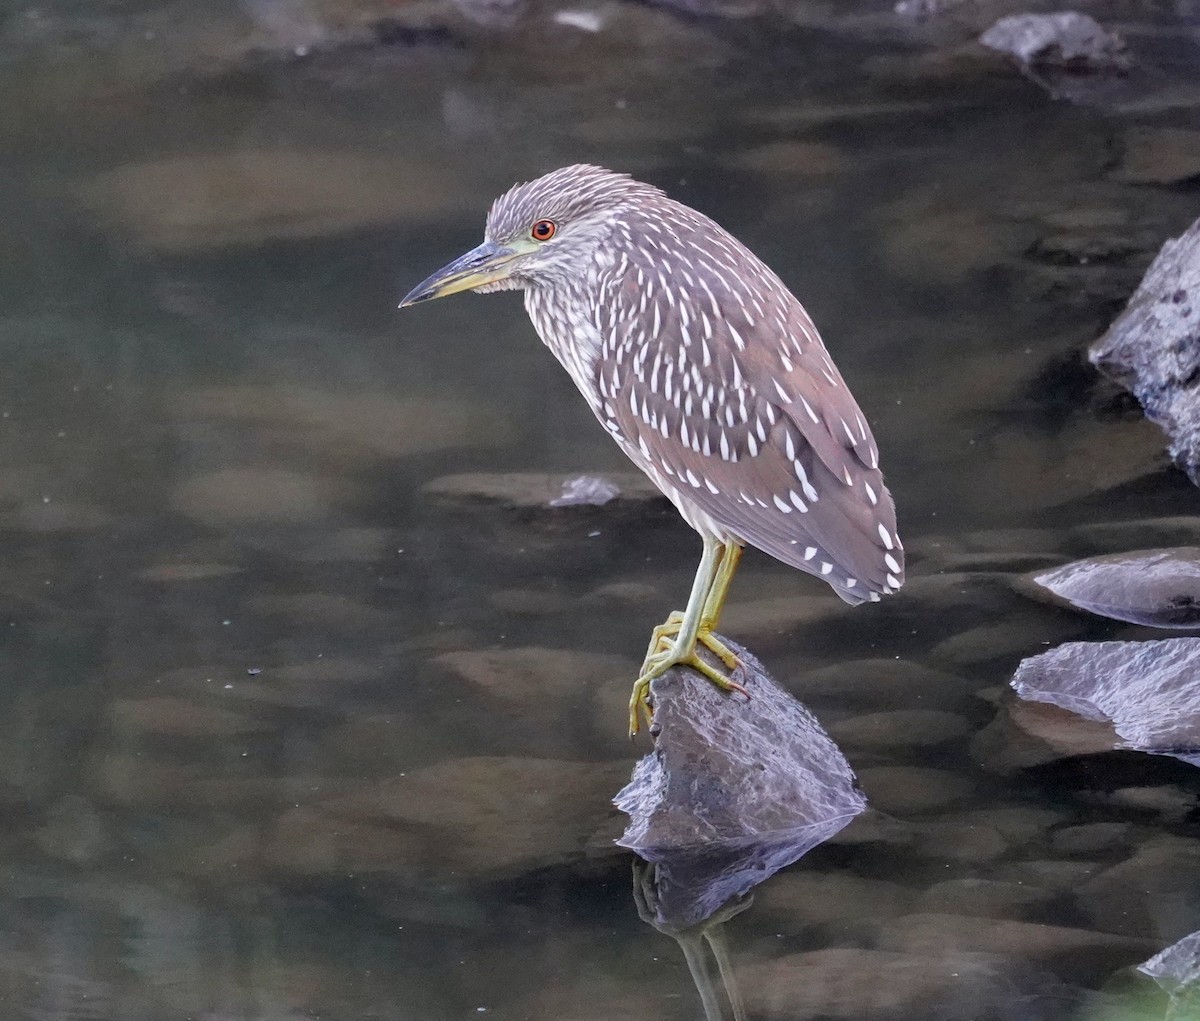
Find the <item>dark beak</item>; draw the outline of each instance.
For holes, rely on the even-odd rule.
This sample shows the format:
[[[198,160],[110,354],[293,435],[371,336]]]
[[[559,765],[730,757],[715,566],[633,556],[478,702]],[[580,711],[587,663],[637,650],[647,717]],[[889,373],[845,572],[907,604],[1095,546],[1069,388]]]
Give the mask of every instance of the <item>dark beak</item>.
[[[428,278],[411,291],[401,302],[399,307],[403,308],[417,303],[442,297],[505,279],[511,272],[513,260],[523,253],[518,247],[509,247],[489,241],[466,253]]]

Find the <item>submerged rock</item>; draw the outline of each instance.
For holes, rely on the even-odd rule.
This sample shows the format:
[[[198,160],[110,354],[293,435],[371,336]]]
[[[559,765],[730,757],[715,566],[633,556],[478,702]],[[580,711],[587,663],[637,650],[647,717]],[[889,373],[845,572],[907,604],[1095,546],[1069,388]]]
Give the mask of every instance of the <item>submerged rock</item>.
[[[1152,938],[1160,945],[1177,940],[1192,932],[1200,913],[1200,841],[1172,836],[1158,836],[1147,841],[1129,858],[1073,885],[1072,892],[1078,906],[1100,930],[1117,934]]]
[[[630,783],[615,797],[615,804],[632,818],[618,843],[657,863],[659,908],[678,925],[695,925],[730,900],[761,882],[846,826],[866,805],[849,764],[809,711],[775,684],[756,659],[738,646],[727,642],[743,661],[741,681],[752,697],[725,694],[692,670],[674,669],[653,683],[655,748],[636,765]]]
[[[1080,609],[1128,622],[1166,628],[1200,628],[1200,547],[1181,547],[1172,549],[1144,550],[1083,559],[1032,576],[1034,582]]]
[[[580,475],[564,475],[528,472],[468,473],[445,476],[433,480],[423,487],[423,492],[443,503],[460,505],[489,504],[516,510],[531,510],[580,506],[601,506],[613,503],[644,503],[665,499],[649,479],[639,473],[626,472]]]
[[[612,845],[597,831],[606,831],[611,812],[606,795],[624,772],[624,764],[491,756],[449,759],[381,779],[357,782],[340,795],[287,811],[272,824],[264,846],[256,852],[270,869],[292,875],[336,875],[348,872],[390,875],[409,880],[414,877],[509,878],[610,850]]]
[[[1010,683],[1023,699],[1051,703],[1093,721],[1111,722],[1124,747],[1160,754],[1169,754],[1200,766],[1200,638],[1176,638],[1147,642],[1070,643],[1022,661]]]
[[[1153,185],[1172,185],[1184,183],[1200,176],[1200,132],[1179,128],[1135,126],[1128,129],[1123,136],[1120,159],[1109,175],[1111,179],[1125,183]]]
[[[879,1021],[960,1021],[964,1018],[1017,1019],[1036,1021],[1053,1015],[1045,1004],[1052,1003],[1056,985],[1044,972],[997,955],[974,952],[963,953],[941,946],[931,954],[850,947],[836,947],[793,953],[747,967],[743,982],[754,1018],[821,1018],[830,1021],[861,1021],[864,1017]]]
[[[80,186],[79,195],[103,225],[151,248],[175,252],[351,232],[399,220],[433,219],[455,208],[456,192],[445,168],[354,151],[253,148],[203,154],[170,155],[144,162],[123,164]]]
[[[1149,419],[1159,425],[1168,436],[1170,454],[1196,484],[1200,485],[1200,219],[1178,239],[1166,241],[1122,314],[1092,346],[1088,356],[1094,365],[1136,396]]]
[[[878,927],[877,945],[882,949],[937,957],[947,952],[997,954],[1004,957],[1051,964],[1059,972],[1073,972],[1081,977],[1100,978],[1112,970],[1136,962],[1148,944],[1142,939],[1079,928],[1008,919],[993,919],[983,926],[976,917],[934,913],[918,913],[889,920]]]

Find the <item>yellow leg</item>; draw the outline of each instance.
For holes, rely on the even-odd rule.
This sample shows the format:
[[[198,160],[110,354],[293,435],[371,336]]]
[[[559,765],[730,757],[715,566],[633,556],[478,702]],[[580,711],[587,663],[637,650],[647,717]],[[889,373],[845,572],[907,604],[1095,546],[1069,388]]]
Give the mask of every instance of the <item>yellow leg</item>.
[[[717,627],[730,586],[743,552],[742,547],[733,542],[723,547],[723,553],[713,585],[705,604],[702,616],[701,627],[711,630]]]
[[[725,546],[706,536],[703,551],[686,610],[682,613],[672,613],[666,622],[654,630],[640,674],[633,687],[630,702],[630,733],[633,737],[639,730],[642,716],[649,722],[652,716],[648,700],[650,682],[676,665],[690,666],[721,688],[746,694],[745,689],[697,656],[696,645],[702,644],[711,651],[732,671],[739,665],[736,656],[712,634],[741,553],[740,547],[732,544]]]

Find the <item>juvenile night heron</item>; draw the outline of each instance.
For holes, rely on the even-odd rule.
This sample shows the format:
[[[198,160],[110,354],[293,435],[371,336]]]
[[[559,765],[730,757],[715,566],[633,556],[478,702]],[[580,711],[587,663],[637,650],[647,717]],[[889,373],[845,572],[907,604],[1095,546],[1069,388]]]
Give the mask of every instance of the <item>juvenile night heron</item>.
[[[892,499],[883,482],[872,432],[805,310],[775,273],[715,222],[651,186],[598,167],[575,164],[516,187],[492,204],[482,244],[424,281],[403,300],[401,307],[462,291],[525,290],[525,307],[540,337],[567,370],[605,429],[666,495],[703,540],[703,552],[686,607],[656,628],[630,701],[630,734],[637,732],[641,712],[649,719],[649,682],[675,665],[689,665],[725,690],[745,691],[732,677],[738,659],[713,635],[743,546],[751,545],[826,582],[848,603],[855,604],[897,591],[903,582],[904,560]],[[698,656],[701,643],[730,670],[730,676]]]

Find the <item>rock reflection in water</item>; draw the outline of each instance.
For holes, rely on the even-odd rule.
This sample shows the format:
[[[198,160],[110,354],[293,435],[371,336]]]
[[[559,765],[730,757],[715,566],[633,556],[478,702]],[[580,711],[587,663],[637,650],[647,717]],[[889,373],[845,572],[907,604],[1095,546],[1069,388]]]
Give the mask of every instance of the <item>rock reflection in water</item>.
[[[632,818],[618,843],[637,852],[647,863],[634,865],[634,896],[641,919],[680,943],[709,1021],[723,1018],[704,944],[711,948],[735,1021],[745,1017],[720,927],[749,906],[751,890],[847,825],[867,805],[848,762],[811,713],[777,685],[753,656],[734,643],[728,643],[741,659],[750,700],[726,696],[694,672],[675,669],[652,683],[655,748],[636,765],[631,780],[614,802]]]
[[[679,929],[662,915],[662,895],[665,863],[653,864],[635,860],[633,864],[633,894],[639,917],[658,931],[672,938],[679,944],[704,1007],[706,1021],[722,1021],[723,1013],[720,1006],[716,982],[704,950],[706,942],[715,962],[735,1021],[745,1021],[745,1011],[723,931],[723,924],[750,907],[754,899],[748,893],[734,897],[698,924]]]

